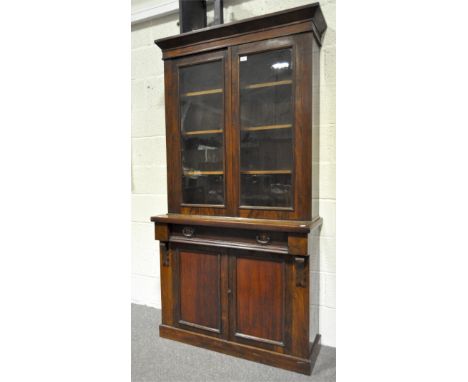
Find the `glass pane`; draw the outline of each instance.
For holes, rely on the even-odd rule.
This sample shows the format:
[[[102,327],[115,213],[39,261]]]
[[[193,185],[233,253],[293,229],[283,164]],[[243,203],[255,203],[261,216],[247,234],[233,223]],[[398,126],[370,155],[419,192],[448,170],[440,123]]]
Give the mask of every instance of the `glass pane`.
[[[290,49],[284,49],[275,51],[239,56],[240,72],[240,111],[241,129],[240,152],[241,174],[241,192],[240,201],[242,206],[292,207],[293,137],[293,128],[294,118],[293,109],[292,62]]]
[[[183,174],[182,179],[182,199],[184,204],[207,204],[224,205],[224,102],[223,98],[224,80],[222,60],[180,68],[179,74],[180,116],[181,140]]]
[[[259,175],[241,174],[242,196],[241,205],[253,206],[288,207],[292,205],[291,180],[291,174],[265,174]]]

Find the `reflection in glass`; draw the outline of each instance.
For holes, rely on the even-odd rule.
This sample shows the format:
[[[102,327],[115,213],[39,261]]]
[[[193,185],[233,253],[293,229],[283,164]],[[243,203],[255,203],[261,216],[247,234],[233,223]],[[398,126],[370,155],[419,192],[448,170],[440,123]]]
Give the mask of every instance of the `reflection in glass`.
[[[222,61],[221,60],[179,68],[180,123],[181,133],[182,167],[183,172],[182,181],[182,200],[184,204],[201,204],[224,205],[224,102],[223,98],[224,84]]]
[[[283,207],[288,207],[292,205],[291,180],[291,174],[269,174],[259,175],[241,174],[241,187],[242,191],[241,198],[241,204],[247,206],[260,206]]]
[[[200,135],[182,136],[182,163],[184,172],[203,171],[223,171],[223,134],[204,134]]]
[[[205,204],[222,205],[224,202],[224,175],[183,175],[183,199],[184,203],[195,204]]]
[[[293,136],[293,94],[291,49],[284,49],[243,56],[239,57],[240,73],[240,118],[241,126],[240,139],[241,189],[240,202],[242,206],[292,207]]]

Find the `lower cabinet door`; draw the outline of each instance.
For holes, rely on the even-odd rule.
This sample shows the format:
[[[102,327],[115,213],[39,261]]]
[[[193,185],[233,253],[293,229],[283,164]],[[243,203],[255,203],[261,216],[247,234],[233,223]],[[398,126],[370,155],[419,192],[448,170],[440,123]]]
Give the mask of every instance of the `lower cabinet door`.
[[[230,283],[229,287],[231,292],[230,305],[230,340],[268,349],[280,352],[286,351],[290,344],[290,336],[289,331],[291,310],[288,283],[290,276],[290,268],[284,256],[272,254],[232,251],[229,262]]]
[[[185,329],[220,337],[223,333],[223,326],[222,313],[227,302],[222,301],[223,284],[227,284],[227,277],[222,275],[227,272],[226,257],[219,252],[194,246],[178,246],[173,249],[175,262],[174,287],[176,301],[174,315],[178,326]]]

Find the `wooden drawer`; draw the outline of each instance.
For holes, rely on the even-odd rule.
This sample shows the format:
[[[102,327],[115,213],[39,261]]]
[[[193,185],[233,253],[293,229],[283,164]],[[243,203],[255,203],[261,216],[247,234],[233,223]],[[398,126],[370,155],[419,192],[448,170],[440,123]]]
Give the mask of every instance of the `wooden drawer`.
[[[288,234],[285,232],[280,232],[256,230],[245,230],[189,225],[182,225],[174,224],[170,226],[169,238],[169,242],[194,244],[230,248],[253,250],[263,252],[268,252],[286,254],[288,253]]]
[[[248,250],[296,256],[309,256],[308,250],[309,240],[318,240],[315,235],[315,239],[308,234],[312,231],[322,226],[322,218],[312,222],[267,220],[263,219],[254,219],[202,216],[197,217],[174,214],[170,214],[152,218],[155,223],[155,239],[165,242],[181,243]]]

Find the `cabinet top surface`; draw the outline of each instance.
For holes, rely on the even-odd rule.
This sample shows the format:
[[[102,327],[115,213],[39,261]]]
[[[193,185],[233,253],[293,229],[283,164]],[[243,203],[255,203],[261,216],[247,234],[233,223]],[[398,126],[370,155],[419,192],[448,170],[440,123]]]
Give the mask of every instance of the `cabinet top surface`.
[[[210,40],[223,39],[242,34],[255,32],[285,25],[307,21],[312,21],[314,28],[314,33],[320,42],[327,26],[322,12],[319,3],[317,2],[307,5],[293,8],[286,10],[224,24],[217,25],[173,36],[155,40],[155,44],[159,46],[162,50],[173,49],[183,46],[200,43]]]
[[[319,217],[313,221],[272,220],[270,219],[259,219],[235,217],[196,215],[191,215],[170,213],[163,215],[155,216],[151,217],[151,221],[156,223],[213,226],[223,228],[237,228],[257,230],[263,230],[280,231],[302,233],[307,233],[321,226],[323,220]]]

